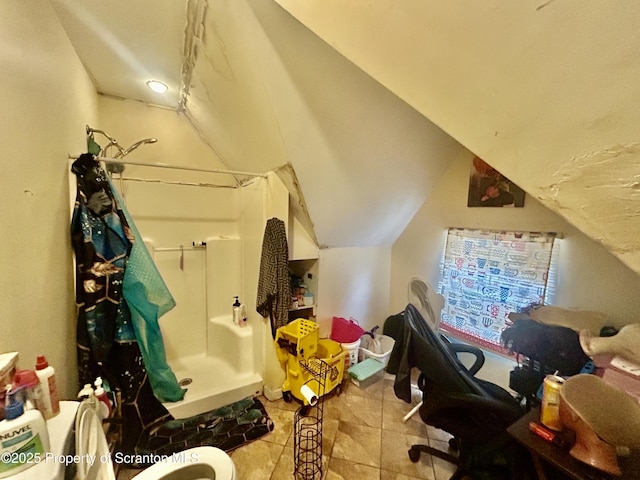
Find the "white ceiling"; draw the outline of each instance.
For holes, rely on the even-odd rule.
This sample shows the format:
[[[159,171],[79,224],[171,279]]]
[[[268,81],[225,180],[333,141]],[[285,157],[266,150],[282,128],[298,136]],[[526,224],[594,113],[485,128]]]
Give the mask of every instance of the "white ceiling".
[[[177,108],[182,94],[186,94],[185,114],[230,170],[267,171],[290,162],[298,178],[316,238],[323,246],[367,246],[390,245],[406,226],[461,146],[447,135],[304,27],[272,0],[240,0],[229,2],[154,0],[125,1],[79,0],[50,0],[99,93]],[[172,92],[166,99],[145,89],[145,81],[154,78],[169,84]]]
[[[528,1],[408,0],[401,2],[371,2],[367,0],[236,0],[227,2],[158,0],[51,0],[99,92],[177,108],[182,94],[186,116],[231,170],[266,171],[289,162],[295,169],[319,243],[330,246],[388,245],[393,242],[428,195],[460,147],[453,137],[604,246],[640,273],[640,189],[640,146],[637,127],[640,116],[640,2],[601,2],[532,0]],[[166,82],[173,91],[166,101],[145,90],[144,82],[152,76]]]
[[[636,272],[640,272],[640,137],[637,130],[640,119],[640,3],[636,1],[604,2],[572,0],[481,0],[404,0],[400,2],[371,2],[367,0],[276,0],[302,23],[394,93],[539,200],[600,243]]]
[[[99,92],[116,96],[175,108],[178,104],[182,81],[181,76],[184,29],[186,21],[186,2],[171,0],[138,1],[118,0],[101,1],[95,0],[51,0],[62,24]],[[145,86],[145,82],[151,79],[161,80],[171,88],[166,95],[155,94]]]

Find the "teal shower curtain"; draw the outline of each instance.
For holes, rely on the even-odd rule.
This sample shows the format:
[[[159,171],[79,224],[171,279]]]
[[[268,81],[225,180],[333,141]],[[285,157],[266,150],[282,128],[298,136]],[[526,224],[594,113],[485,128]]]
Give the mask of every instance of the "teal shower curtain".
[[[109,177],[108,181],[117,203],[124,215],[131,231],[136,241],[133,242],[123,281],[123,295],[129,307],[132,323],[154,394],[162,402],[173,402],[181,400],[184,396],[185,390],[181,389],[173,372],[166,361],[166,354],[163,340],[158,321],[161,316],[175,307],[176,303],[157,269],[125,204],[119,193]]]
[[[79,377],[81,384],[90,383],[99,375],[125,390],[131,390],[132,399],[140,390],[133,384],[147,377],[154,397],[161,402],[181,400],[185,394],[167,363],[163,341],[158,321],[161,316],[175,306],[175,302],[156,268],[124,203],[105,172],[92,154],[82,154],[71,166],[78,179],[78,190],[71,227],[72,242],[76,256],[76,299],[78,306],[77,333]],[[122,372],[128,373],[118,380]]]

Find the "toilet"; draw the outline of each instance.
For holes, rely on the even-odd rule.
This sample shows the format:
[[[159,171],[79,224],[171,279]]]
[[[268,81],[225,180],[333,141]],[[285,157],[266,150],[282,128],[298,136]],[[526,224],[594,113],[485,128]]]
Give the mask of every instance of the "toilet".
[[[66,467],[76,468],[75,480],[116,480],[115,474],[102,424],[96,412],[88,402],[60,401],[60,414],[47,421],[50,443],[50,449],[48,459],[3,480],[65,480]],[[167,461],[157,463],[136,475],[135,480],[236,480],[236,471],[234,463],[227,453],[217,447],[197,447],[180,452]],[[75,461],[67,466],[60,460],[73,453],[73,430],[75,422],[75,452],[76,458],[95,458],[95,462]]]
[[[158,463],[144,470],[133,478],[136,480],[215,480],[221,479],[236,480],[236,474],[235,467],[232,460],[223,450],[213,447],[197,447],[184,451],[186,462],[181,464],[175,464],[171,462],[163,463]]]
[[[236,471],[234,463],[228,454],[219,448],[207,446],[189,449],[155,464],[136,475],[135,480],[236,480]],[[82,458],[96,458],[94,463],[78,461],[77,466],[76,480],[115,480],[114,470],[102,424],[94,408],[87,402],[82,402],[78,408],[76,419],[76,454]]]

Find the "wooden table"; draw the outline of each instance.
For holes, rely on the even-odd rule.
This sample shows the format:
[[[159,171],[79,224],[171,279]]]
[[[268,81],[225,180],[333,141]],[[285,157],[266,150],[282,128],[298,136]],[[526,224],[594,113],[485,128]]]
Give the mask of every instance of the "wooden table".
[[[618,457],[623,476],[614,476],[598,470],[575,459],[566,451],[561,449],[531,432],[528,425],[531,420],[539,424],[540,412],[539,408],[535,408],[509,427],[507,430],[509,434],[530,451],[540,480],[556,480],[558,471],[564,474],[564,478],[579,480],[640,480],[640,453],[634,451],[629,457]]]

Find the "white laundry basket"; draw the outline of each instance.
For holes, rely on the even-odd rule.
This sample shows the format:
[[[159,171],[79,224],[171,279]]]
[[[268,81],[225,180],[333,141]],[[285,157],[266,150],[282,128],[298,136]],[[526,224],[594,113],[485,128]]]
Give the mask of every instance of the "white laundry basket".
[[[373,345],[372,350],[367,349],[363,347],[360,347],[360,359],[364,360],[368,358],[374,358],[383,363],[386,369],[392,351],[396,341],[391,337],[384,335],[375,335],[375,339],[370,344]]]

